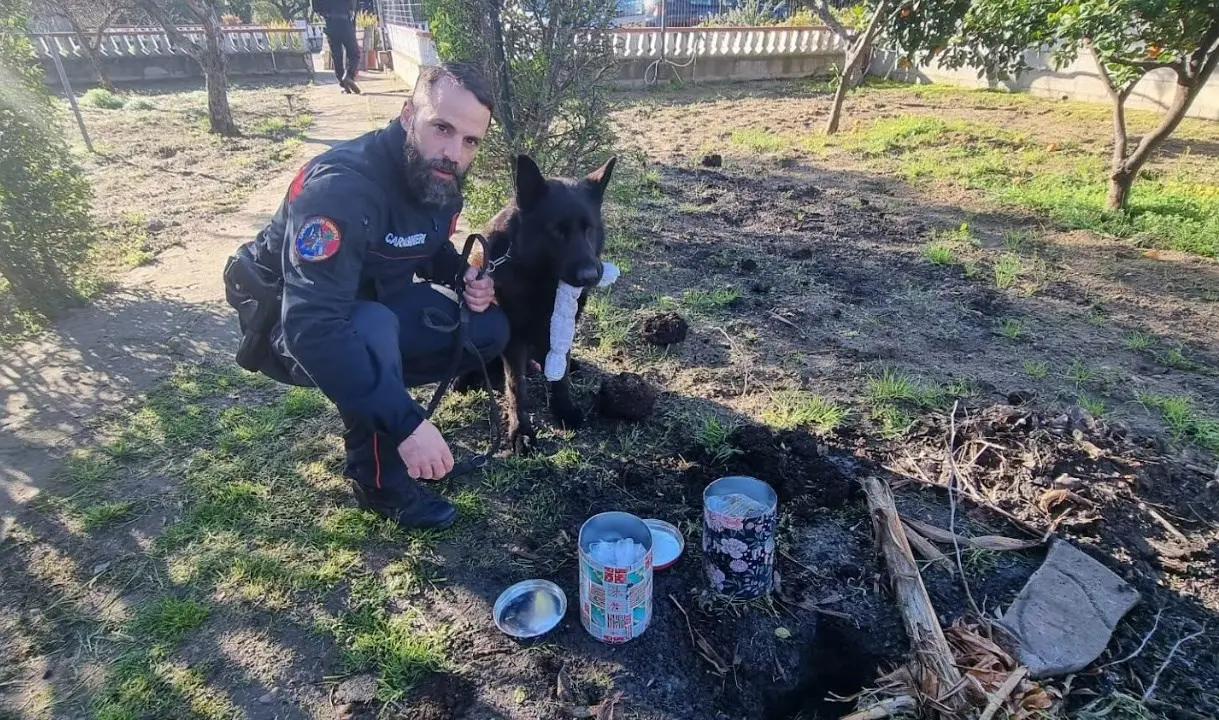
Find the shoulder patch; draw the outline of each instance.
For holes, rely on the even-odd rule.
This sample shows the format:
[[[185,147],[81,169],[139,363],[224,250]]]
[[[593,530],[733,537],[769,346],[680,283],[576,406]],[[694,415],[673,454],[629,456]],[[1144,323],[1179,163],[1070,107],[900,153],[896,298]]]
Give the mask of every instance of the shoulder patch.
[[[294,178],[289,188],[288,195],[288,199],[290,202],[295,200],[302,190],[304,185],[305,180],[310,164],[308,163],[302,166]]]
[[[294,240],[294,249],[298,257],[305,261],[312,262],[318,262],[330,258],[338,252],[341,241],[341,234],[337,224],[331,218],[316,216],[308,219],[298,232]]]

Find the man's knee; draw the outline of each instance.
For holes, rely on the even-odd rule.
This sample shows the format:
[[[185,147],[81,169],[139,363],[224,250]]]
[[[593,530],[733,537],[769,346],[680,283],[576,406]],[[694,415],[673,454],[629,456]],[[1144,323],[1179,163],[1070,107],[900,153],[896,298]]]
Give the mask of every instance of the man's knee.
[[[471,323],[471,340],[478,349],[483,360],[488,361],[502,354],[510,338],[510,330],[506,315],[500,307],[492,305],[484,312],[473,315],[477,320]]]

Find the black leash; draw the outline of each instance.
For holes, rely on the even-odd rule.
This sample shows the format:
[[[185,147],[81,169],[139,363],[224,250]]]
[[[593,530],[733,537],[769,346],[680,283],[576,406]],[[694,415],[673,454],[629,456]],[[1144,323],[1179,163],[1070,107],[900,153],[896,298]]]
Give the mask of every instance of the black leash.
[[[442,311],[435,308],[427,308],[424,313],[423,321],[426,327],[442,332],[455,333],[448,376],[439,383],[425,412],[425,417],[430,419],[454,380],[461,364],[463,352],[468,351],[478,360],[489,401],[489,415],[492,437],[491,446],[488,451],[457,463],[447,477],[455,477],[484,467],[492,456],[498,452],[502,441],[502,426],[499,407],[495,397],[489,373],[478,349],[469,338],[469,323],[470,313],[464,298],[465,274],[470,266],[469,259],[475,243],[481,245],[484,261],[478,272],[477,279],[481,279],[508,259],[509,255],[493,262],[490,257],[490,248],[484,236],[475,233],[468,236],[462,252],[462,268],[455,282],[458,299],[458,320],[454,322]]]

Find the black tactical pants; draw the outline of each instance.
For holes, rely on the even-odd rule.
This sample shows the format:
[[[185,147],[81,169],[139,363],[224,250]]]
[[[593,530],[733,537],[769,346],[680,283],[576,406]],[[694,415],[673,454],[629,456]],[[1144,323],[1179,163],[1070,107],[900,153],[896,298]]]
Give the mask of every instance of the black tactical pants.
[[[327,37],[335,74],[339,81],[354,80],[359,66],[360,56],[354,19],[349,17],[333,16],[326,16],[324,32]]]
[[[403,393],[404,387],[419,387],[444,380],[452,374],[453,343],[457,335],[432,329],[423,320],[428,308],[439,309],[451,324],[458,321],[458,306],[451,297],[428,283],[416,283],[389,303],[359,301],[351,315],[355,333],[363,339],[374,362],[385,371],[376,393]],[[404,500],[414,494],[415,483],[408,475],[393,440],[345,418],[346,476],[368,488],[385,489],[403,494]],[[502,353],[509,337],[509,328],[506,317],[498,306],[492,305],[482,313],[469,312],[468,341],[479,350],[480,358],[464,348],[456,370],[456,377],[478,370],[481,363],[490,362]],[[313,386],[312,381],[292,359],[280,356],[279,361],[290,375],[292,385]],[[280,340],[272,346],[282,347]]]

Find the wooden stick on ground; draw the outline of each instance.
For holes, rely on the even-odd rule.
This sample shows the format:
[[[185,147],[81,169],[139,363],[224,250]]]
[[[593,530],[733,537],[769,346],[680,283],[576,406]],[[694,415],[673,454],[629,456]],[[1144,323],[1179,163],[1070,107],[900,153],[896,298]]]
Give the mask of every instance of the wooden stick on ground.
[[[915,659],[939,679],[938,702],[952,708],[959,707],[962,701],[959,691],[962,679],[916,564],[890,489],[884,481],[874,476],[866,476],[862,481],[872,518],[874,535],[883,552]]]
[[[978,720],[991,720],[999,710],[1010,695],[1029,672],[1027,667],[1021,666],[1009,676],[1005,682],[991,695],[987,705]]]
[[[921,535],[903,518],[903,526],[907,534],[909,543],[918,554],[929,562],[939,565],[951,575],[955,575],[956,568],[948,557],[926,538]]]

